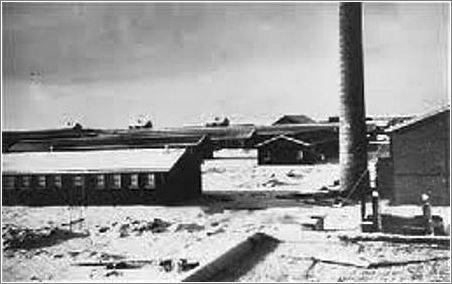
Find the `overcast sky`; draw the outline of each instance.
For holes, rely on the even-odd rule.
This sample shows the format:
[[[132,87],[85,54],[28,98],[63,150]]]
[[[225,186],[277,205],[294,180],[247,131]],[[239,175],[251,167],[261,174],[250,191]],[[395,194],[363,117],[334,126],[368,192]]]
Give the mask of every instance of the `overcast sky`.
[[[338,102],[340,86],[338,20],[338,3],[46,3],[3,3],[3,99],[2,120],[4,129],[31,129],[61,127],[68,121],[77,121],[86,127],[126,127],[140,116],[150,117],[156,127],[174,126],[200,123],[214,115],[224,115],[243,120],[277,116],[281,114],[306,114],[319,119],[338,114]],[[449,102],[448,69],[448,54],[450,15],[449,4],[433,3],[365,3],[364,8],[364,50],[366,110],[368,114],[410,114],[422,112]]]

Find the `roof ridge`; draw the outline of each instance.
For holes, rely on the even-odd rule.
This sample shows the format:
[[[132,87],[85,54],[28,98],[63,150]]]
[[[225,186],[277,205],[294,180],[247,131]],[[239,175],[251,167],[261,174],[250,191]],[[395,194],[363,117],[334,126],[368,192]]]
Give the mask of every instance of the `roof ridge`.
[[[275,136],[260,143],[255,145],[255,147],[260,147],[267,144],[280,139],[284,139],[299,144],[306,146],[310,146],[312,144],[301,140],[291,137],[281,134],[282,135]]]
[[[435,108],[415,116],[414,118],[410,119],[407,121],[397,125],[395,125],[387,129],[386,132],[390,133],[391,132],[397,131],[409,126],[417,123],[426,119],[437,115],[447,111],[450,111],[450,104],[446,104],[446,105],[439,106]]]

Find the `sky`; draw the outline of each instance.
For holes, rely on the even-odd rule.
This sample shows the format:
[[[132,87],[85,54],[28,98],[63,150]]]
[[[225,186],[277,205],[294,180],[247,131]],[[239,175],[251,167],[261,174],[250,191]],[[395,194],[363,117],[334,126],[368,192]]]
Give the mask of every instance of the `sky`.
[[[270,123],[281,114],[305,114],[316,119],[324,119],[339,112],[340,77],[338,3],[91,3],[2,3],[2,125],[4,130],[39,129],[61,127],[78,121],[85,127],[124,128],[142,118],[151,119],[156,128],[162,127],[201,124],[217,116],[228,116],[232,122]],[[363,8],[363,36],[366,114],[371,115],[410,114],[421,113],[450,102],[449,62],[450,3],[364,3]]]

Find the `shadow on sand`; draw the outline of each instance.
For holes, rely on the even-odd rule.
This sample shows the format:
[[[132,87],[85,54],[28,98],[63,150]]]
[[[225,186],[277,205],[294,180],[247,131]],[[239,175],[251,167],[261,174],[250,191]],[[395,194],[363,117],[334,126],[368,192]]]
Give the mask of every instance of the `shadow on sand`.
[[[200,206],[205,213],[210,214],[220,213],[226,210],[263,210],[269,208],[301,207],[308,208],[315,206],[330,206],[335,202],[338,195],[336,193],[326,192],[310,193],[302,194],[296,191],[281,191],[263,190],[241,191],[234,191],[214,191],[204,192],[199,198],[188,201],[166,204],[172,206]]]
[[[73,204],[70,206],[163,206],[174,207],[197,206],[201,207],[204,212],[208,214],[220,213],[225,210],[261,210],[269,208],[282,207],[302,207],[325,206],[331,206],[337,202],[340,193],[328,191],[322,191],[311,193],[301,193],[297,191],[265,190],[245,190],[243,191],[232,190],[228,191],[205,191],[199,197],[180,201],[162,201],[151,195],[143,196],[137,196],[133,199],[128,196],[122,197],[117,195],[114,201],[110,198],[104,200],[100,199],[88,204]],[[64,202],[59,203],[54,202],[46,206],[63,206],[69,204]],[[43,205],[25,204],[21,205],[30,206],[43,207]]]
[[[202,267],[183,280],[183,282],[234,282],[251,270],[255,265],[261,261],[270,253],[276,249],[280,242],[279,240],[263,233],[256,233],[229,250],[225,253],[203,267]]]

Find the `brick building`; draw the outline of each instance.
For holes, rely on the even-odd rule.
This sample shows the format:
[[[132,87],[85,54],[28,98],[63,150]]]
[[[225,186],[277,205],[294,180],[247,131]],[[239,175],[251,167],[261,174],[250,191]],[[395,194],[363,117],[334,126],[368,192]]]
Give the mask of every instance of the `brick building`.
[[[445,106],[388,129],[390,136],[390,159],[386,158],[378,164],[377,185],[381,191],[388,193],[395,204],[419,204],[421,194],[431,192],[431,202],[436,205],[450,205],[450,106]]]

